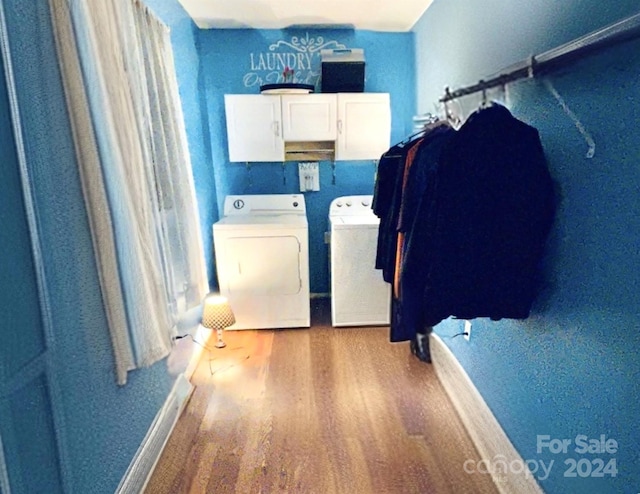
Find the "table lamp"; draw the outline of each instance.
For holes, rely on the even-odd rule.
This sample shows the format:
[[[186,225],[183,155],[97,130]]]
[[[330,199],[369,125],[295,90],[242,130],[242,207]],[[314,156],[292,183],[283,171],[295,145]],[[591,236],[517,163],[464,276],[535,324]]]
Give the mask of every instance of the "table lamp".
[[[228,327],[235,323],[235,317],[227,299],[219,295],[212,295],[205,298],[202,317],[202,326],[217,330],[217,341],[215,345],[216,348],[224,348],[226,345],[222,338],[222,333],[223,329]]]

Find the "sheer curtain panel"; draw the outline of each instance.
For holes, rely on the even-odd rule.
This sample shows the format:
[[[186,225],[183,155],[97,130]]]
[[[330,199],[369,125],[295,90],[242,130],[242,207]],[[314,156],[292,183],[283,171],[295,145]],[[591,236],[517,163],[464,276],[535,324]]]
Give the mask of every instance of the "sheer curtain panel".
[[[129,370],[150,365],[168,355],[177,323],[188,310],[200,304],[208,289],[191,166],[168,29],[138,0],[111,0],[107,3],[84,0],[49,0],[87,210],[90,221],[101,286],[115,354],[117,382],[124,385]]]

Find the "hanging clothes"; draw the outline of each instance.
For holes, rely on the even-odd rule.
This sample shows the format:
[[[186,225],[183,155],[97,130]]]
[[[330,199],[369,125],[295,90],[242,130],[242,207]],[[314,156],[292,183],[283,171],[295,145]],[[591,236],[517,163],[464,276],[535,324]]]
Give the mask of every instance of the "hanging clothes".
[[[398,222],[398,235],[403,241],[402,248],[398,250],[398,263],[399,267],[396,277],[398,287],[396,291],[398,295],[392,304],[392,320],[390,341],[404,341],[412,338],[418,333],[424,332],[425,326],[422,316],[423,295],[427,276],[428,256],[432,250],[428,237],[420,236],[416,239],[412,237],[417,233],[428,234],[434,228],[428,228],[428,224],[434,225],[435,219],[433,203],[437,186],[438,172],[441,165],[442,150],[457,133],[450,125],[435,128],[421,145],[407,178],[407,182],[404,190]],[[413,268],[410,264],[407,271],[407,256],[412,254],[424,256],[426,262]],[[418,216],[423,208],[425,216],[421,217],[421,231],[415,227]]]
[[[553,187],[537,130],[517,119],[504,107],[496,104],[473,113],[458,131],[446,127],[424,136],[413,150],[411,164],[407,166],[408,151],[404,149],[404,161],[386,164],[375,191],[374,200],[390,206],[373,211],[387,213],[380,225],[380,237],[386,238],[383,249],[379,251],[380,266],[387,270],[385,281],[395,281],[390,341],[406,341],[450,316],[467,319],[479,317],[522,319],[528,317],[536,293],[538,268],[555,211]]]
[[[447,122],[438,122],[427,127],[413,140],[401,143],[391,148],[380,160],[374,195],[373,210],[380,218],[376,267],[383,270],[383,278],[393,286],[391,304],[392,323],[391,321],[392,341],[403,341],[412,330],[415,335],[415,328],[411,326],[405,329],[402,305],[402,277],[404,253],[411,234],[416,209],[434,176],[433,172],[440,148],[449,138],[455,132]]]
[[[396,265],[395,257],[397,246],[397,227],[401,201],[403,178],[409,152],[413,147],[418,145],[421,140],[421,136],[416,140],[404,141],[390,148],[380,159],[376,176],[372,206],[373,211],[380,219],[376,258],[376,268],[381,269],[384,281],[393,284]]]
[[[475,113],[468,119],[443,152],[435,201],[437,209],[432,253],[424,296],[424,324],[433,325],[450,316],[466,319],[479,317],[524,319],[528,317],[537,291],[537,272],[555,212],[553,185],[537,130],[518,120],[503,106],[495,105]]]

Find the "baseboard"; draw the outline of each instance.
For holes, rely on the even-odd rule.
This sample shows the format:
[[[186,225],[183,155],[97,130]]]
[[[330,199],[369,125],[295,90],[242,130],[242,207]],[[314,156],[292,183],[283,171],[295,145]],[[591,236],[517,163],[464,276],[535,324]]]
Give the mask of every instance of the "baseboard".
[[[543,492],[533,476],[528,472],[521,472],[519,468],[508,468],[509,465],[524,465],[524,461],[512,444],[497,420],[465,371],[451,351],[437,335],[432,333],[429,341],[432,360],[437,375],[463,422],[485,466],[481,471],[489,471],[498,490],[504,494],[542,494]]]
[[[117,489],[115,494],[138,494],[143,492],[171,433],[194,388],[187,378],[182,373],[177,379],[163,406],[159,411]]]
[[[199,324],[195,333],[192,339],[193,341],[193,351],[190,358],[189,363],[184,373],[187,380],[191,380],[192,377],[198,365],[206,344],[211,336],[212,330]]]

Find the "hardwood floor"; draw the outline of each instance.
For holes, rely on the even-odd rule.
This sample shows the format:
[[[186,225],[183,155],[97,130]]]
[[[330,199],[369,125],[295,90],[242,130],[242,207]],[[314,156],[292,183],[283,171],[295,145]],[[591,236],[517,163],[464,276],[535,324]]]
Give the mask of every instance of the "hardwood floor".
[[[407,344],[389,344],[387,328],[331,328],[324,308],[318,313],[311,329],[244,331],[225,332],[226,349],[215,349],[209,341],[193,378],[196,389],[171,436],[145,492],[149,494],[173,493],[346,493],[350,494],[469,493],[498,493],[489,475],[466,473],[462,466],[467,459],[479,460],[477,453],[430,365],[422,363],[410,354]]]

